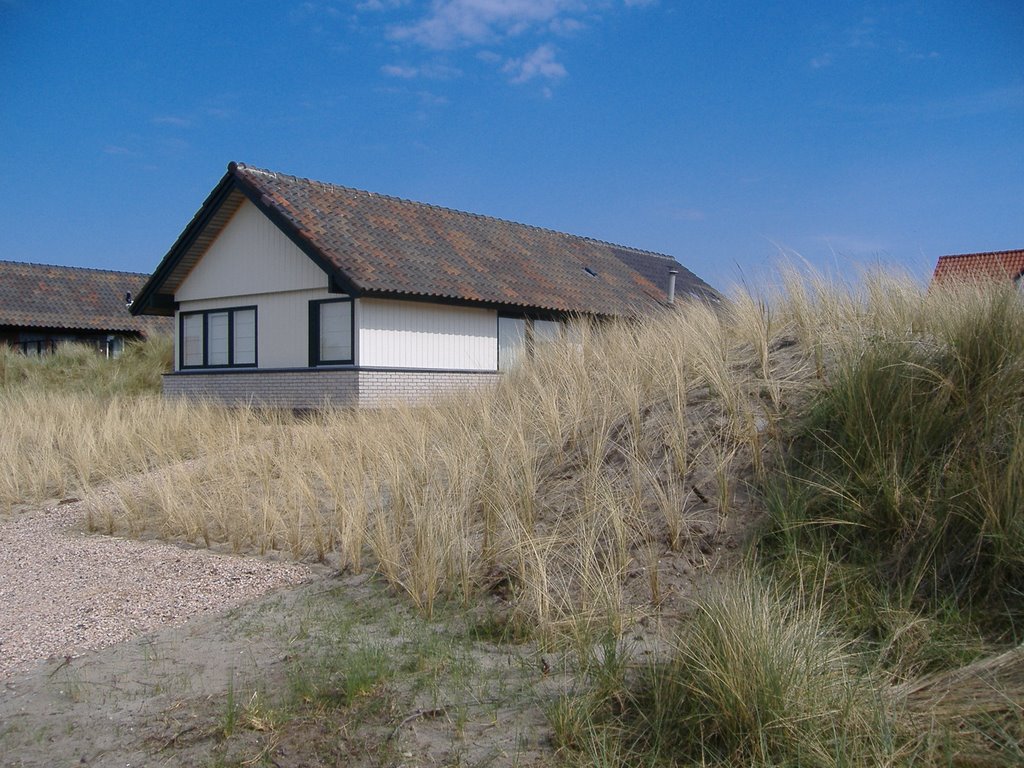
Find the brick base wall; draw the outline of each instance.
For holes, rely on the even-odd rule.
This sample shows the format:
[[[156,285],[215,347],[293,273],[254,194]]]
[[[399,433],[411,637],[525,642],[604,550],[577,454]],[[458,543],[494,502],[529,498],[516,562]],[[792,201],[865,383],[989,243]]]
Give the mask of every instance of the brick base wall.
[[[358,398],[360,407],[379,407],[404,403],[416,404],[432,398],[497,382],[499,374],[487,372],[483,373],[470,372],[361,370],[359,374],[359,387]]]
[[[418,370],[352,370],[299,370],[202,373],[174,373],[163,376],[163,394],[168,397],[205,398],[233,405],[250,404],[261,407],[318,408],[326,405],[345,407],[380,407],[405,403],[413,404],[462,390],[496,382],[499,374],[492,372],[461,372]]]

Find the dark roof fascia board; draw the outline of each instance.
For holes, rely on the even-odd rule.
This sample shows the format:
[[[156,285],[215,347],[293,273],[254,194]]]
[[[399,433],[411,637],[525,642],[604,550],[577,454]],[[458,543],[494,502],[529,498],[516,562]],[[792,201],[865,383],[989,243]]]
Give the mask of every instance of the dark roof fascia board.
[[[0,326],[0,332],[6,333],[11,332],[28,332],[39,334],[59,335],[69,333],[96,335],[105,335],[116,334],[138,338],[142,338],[142,332],[132,329],[120,327],[98,328],[92,328],[76,326],[32,325],[23,325],[5,324]]]
[[[364,292],[357,286],[339,269],[324,256],[295,225],[295,224],[276,207],[265,200],[263,194],[240,176],[235,176],[235,185],[256,207],[329,277],[333,277],[337,284],[351,297],[360,297]],[[230,163],[229,174],[235,174],[235,163]]]
[[[402,301],[409,301],[481,309],[491,309],[506,313],[534,317],[606,317],[597,313],[590,313],[579,310],[567,310],[529,305],[461,299],[456,297],[379,291],[365,291],[357,298]]]
[[[131,315],[145,314],[153,294],[157,293],[194,242],[238,184],[229,170],[206,199],[201,207],[157,267],[153,274],[140,291],[130,307]]]

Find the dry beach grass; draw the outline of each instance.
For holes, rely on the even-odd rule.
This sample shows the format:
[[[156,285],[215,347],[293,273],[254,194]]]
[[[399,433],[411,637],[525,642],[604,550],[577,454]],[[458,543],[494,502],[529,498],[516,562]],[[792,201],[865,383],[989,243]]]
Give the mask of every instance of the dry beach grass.
[[[466,621],[500,640],[530,638],[538,652],[566,654],[570,682],[564,698],[546,708],[557,760],[574,764],[824,765],[1015,764],[1024,721],[1017,693],[1024,552],[1021,523],[1024,380],[1024,309],[1013,293],[977,289],[932,294],[897,276],[865,273],[853,287],[784,270],[775,296],[740,290],[722,307],[686,305],[643,322],[580,327],[572,337],[545,347],[492,390],[422,408],[369,412],[327,411],[302,417],[165,402],[155,398],[39,393],[8,383],[0,398],[11,425],[0,438],[0,454],[13,470],[0,479],[0,503],[13,504],[67,494],[82,495],[85,525],[94,533],[161,539],[233,553],[321,561],[340,572],[370,575],[430,622]],[[794,687],[815,693],[793,710]],[[955,709],[971,690],[970,718]]]

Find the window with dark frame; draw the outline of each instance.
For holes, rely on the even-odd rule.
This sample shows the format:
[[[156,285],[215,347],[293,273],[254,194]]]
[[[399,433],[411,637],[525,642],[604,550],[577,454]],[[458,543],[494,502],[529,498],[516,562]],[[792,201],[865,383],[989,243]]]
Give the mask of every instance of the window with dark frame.
[[[255,367],[257,363],[257,307],[247,306],[181,313],[179,337],[180,349],[180,369],[234,367]]]
[[[519,362],[524,356],[531,357],[537,345],[559,339],[565,331],[565,325],[562,321],[509,315],[498,315],[498,371],[507,371]]]
[[[309,302],[309,367],[324,365],[345,365],[354,363],[353,312],[353,303],[351,298],[318,300]]]

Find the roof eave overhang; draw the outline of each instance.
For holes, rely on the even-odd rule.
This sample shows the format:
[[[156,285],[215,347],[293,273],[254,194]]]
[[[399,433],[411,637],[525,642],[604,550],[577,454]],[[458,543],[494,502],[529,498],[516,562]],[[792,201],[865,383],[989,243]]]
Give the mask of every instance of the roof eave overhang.
[[[451,295],[414,293],[410,292],[368,288],[362,291],[360,298],[420,302],[481,309],[486,309],[531,316],[542,316],[612,318],[638,317],[660,308],[660,303],[652,303],[647,312],[637,308],[616,311],[600,310],[594,308],[545,306],[487,299],[462,297]]]
[[[191,246],[208,225],[230,194],[234,186],[233,174],[230,169],[216,186],[181,234],[134,299],[130,307],[131,315],[154,314],[160,315],[167,314],[168,305],[173,314],[173,294],[165,293],[161,290]]]
[[[361,295],[362,291],[327,258],[311,241],[269,198],[237,172],[235,163],[231,163],[224,175],[134,299],[130,308],[131,315],[174,315],[174,294],[163,289],[202,234],[214,223],[214,219],[234,192],[239,192],[266,216],[341,289],[353,296]]]

